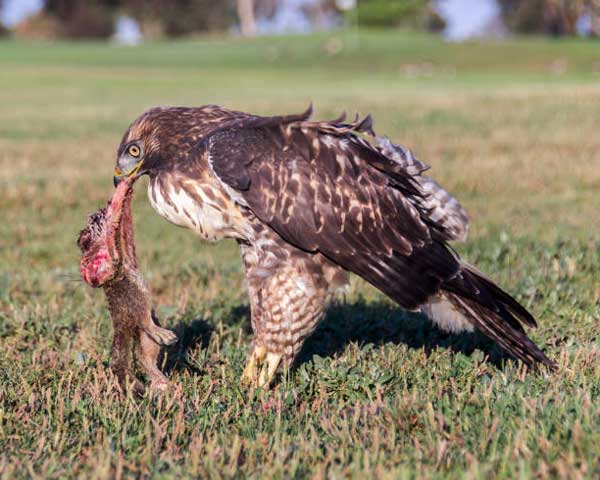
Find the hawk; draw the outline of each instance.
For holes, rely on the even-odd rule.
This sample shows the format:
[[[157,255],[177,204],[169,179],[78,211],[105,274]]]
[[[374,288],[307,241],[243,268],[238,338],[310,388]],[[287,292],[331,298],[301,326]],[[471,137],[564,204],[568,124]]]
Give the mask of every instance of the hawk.
[[[134,180],[143,175],[149,175],[148,196],[155,211],[171,223],[188,228],[207,241],[234,238],[240,246],[250,300],[253,340],[242,380],[260,386],[269,385],[280,364],[291,366],[305,339],[314,331],[333,293],[348,283],[348,271],[356,274],[409,311],[423,310],[437,325],[452,332],[476,329],[497,342],[506,351],[529,366],[541,364],[553,369],[554,364],[527,336],[523,326],[535,327],[535,319],[522,305],[478,270],[464,261],[449,246],[447,242],[466,238],[468,222],[464,210],[453,197],[423,173],[429,168],[404,148],[374,134],[370,116],[345,123],[345,116],[331,121],[311,121],[312,107],[300,115],[264,117],[209,105],[196,108],[170,107],[151,108],[134,121],[125,133],[117,153],[114,184],[126,178]]]

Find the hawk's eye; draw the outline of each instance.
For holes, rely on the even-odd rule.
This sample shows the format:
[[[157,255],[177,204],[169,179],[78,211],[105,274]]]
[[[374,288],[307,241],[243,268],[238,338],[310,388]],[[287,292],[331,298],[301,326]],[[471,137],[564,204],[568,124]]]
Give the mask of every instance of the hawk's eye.
[[[130,145],[128,148],[128,154],[131,156],[136,158],[140,156],[140,148],[136,145]]]

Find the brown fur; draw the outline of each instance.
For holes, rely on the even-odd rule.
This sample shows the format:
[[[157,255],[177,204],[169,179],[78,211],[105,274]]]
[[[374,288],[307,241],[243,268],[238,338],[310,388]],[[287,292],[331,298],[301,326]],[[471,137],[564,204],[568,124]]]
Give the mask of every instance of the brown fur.
[[[93,286],[102,287],[106,295],[114,329],[111,357],[111,367],[124,389],[128,380],[132,378],[134,391],[139,394],[144,390],[143,385],[133,375],[131,365],[131,355],[133,344],[137,343],[135,354],[153,389],[164,390],[169,387],[169,382],[157,366],[160,345],[167,345],[175,342],[177,338],[173,333],[155,324],[150,304],[150,291],[137,268],[131,216],[131,185],[123,185],[118,188],[106,209],[101,209],[89,217],[87,227],[80,233],[78,244],[82,252],[81,268],[84,279]]]
[[[126,271],[122,277],[111,281],[103,286],[112,320],[114,333],[111,356],[111,367],[123,387],[127,383],[127,377],[131,375],[131,353],[134,342],[136,343],[135,356],[149,380],[153,389],[163,390],[169,387],[169,382],[157,366],[158,357],[160,352],[160,345],[168,345],[177,340],[173,333],[154,324],[153,312],[150,308],[150,296],[149,291],[144,281],[137,271]],[[144,390],[138,381],[134,379],[134,389],[139,392]]]

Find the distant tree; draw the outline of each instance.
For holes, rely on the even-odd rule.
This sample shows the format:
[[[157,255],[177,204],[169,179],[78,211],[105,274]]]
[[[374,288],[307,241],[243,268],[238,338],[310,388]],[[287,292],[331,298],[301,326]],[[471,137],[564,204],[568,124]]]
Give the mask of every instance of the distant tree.
[[[280,4],[281,0],[253,0],[254,8],[254,13],[256,18],[263,17],[270,18],[275,14],[277,9]]]
[[[583,13],[589,22],[589,34],[596,37],[600,37],[600,0],[587,0]]]
[[[30,16],[29,16],[17,24],[13,29],[14,38],[30,41],[48,41],[55,40],[63,36],[60,22],[50,15],[42,11]]]
[[[402,26],[410,26],[420,28],[434,28],[436,31],[444,28],[445,24],[443,20],[433,7],[434,2],[431,0],[397,0],[393,1],[385,0],[358,0],[357,5],[359,22],[361,26],[393,27]]]
[[[504,20],[509,29],[518,33],[533,33],[555,35],[559,36],[577,34],[577,27],[579,19],[585,14],[589,15],[593,33],[594,27],[599,28],[600,10],[600,1],[596,0],[498,0]]]
[[[236,19],[235,0],[73,0],[46,0],[43,13],[58,21],[61,27],[61,35],[70,38],[105,38],[113,34],[116,15],[123,13],[129,15],[139,22],[145,34],[176,36],[208,31],[222,31],[234,24]]]
[[[255,36],[257,31],[255,13],[255,9],[254,0],[237,0],[237,11],[239,19],[241,33],[245,36]]]
[[[200,32],[221,31],[225,30],[234,24],[236,19],[236,6],[234,0],[121,0],[124,11],[140,22],[143,30],[144,25],[149,23],[154,24],[159,23],[164,34],[171,36],[178,36]]]
[[[47,15],[51,18],[57,21],[60,27],[60,35],[67,38],[84,38],[90,39],[110,37],[114,30],[114,20],[115,8],[119,6],[120,0],[46,0],[44,5],[43,14]]]
[[[1,21],[0,23],[0,38],[6,36],[10,33],[10,31]],[[2,11],[3,5],[3,0],[0,0],[0,11]]]

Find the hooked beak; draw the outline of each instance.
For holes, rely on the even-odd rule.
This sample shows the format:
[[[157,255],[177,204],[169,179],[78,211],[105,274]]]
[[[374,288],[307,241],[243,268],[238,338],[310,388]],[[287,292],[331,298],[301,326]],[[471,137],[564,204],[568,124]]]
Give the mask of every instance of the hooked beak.
[[[136,179],[143,163],[143,160],[140,160],[132,169],[127,172],[123,172],[118,166],[114,169],[113,183],[116,188],[120,182],[128,178],[134,180]]]

